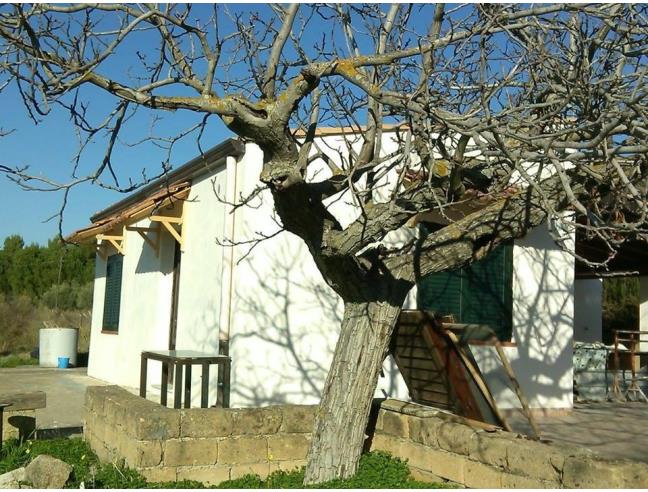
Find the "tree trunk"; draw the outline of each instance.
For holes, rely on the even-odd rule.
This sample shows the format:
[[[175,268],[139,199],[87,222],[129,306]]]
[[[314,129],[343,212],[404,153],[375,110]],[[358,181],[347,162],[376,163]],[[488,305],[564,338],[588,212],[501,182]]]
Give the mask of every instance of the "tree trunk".
[[[327,377],[313,433],[304,480],[305,484],[319,483],[338,478],[347,478],[355,474],[365,439],[365,433],[372,401],[383,362],[388,352],[391,335],[405,297],[398,295],[388,301],[360,303],[345,303],[344,317],[332,364]]]

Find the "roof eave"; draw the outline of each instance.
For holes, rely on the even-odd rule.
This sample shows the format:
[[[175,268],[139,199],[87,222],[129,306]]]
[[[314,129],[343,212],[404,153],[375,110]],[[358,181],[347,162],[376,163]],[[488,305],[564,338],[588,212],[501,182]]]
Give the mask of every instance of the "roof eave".
[[[244,142],[231,138],[210,149],[179,167],[156,180],[141,188],[136,192],[100,211],[90,217],[90,221],[94,223],[114,214],[146,198],[159,190],[181,181],[194,178],[209,171],[213,171],[225,163],[225,158],[229,156],[239,158],[244,152]]]

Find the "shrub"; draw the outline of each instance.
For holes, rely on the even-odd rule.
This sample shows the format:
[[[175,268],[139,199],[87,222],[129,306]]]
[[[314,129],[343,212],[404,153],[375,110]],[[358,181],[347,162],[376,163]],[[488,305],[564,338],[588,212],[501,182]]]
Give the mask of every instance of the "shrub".
[[[88,309],[92,307],[93,283],[89,282],[81,285],[75,281],[63,283],[51,285],[42,295],[41,299],[44,304],[51,309],[69,310],[82,309]]]
[[[0,368],[14,368],[19,366],[32,365],[38,365],[38,360],[28,356],[10,355],[5,357],[0,357]]]

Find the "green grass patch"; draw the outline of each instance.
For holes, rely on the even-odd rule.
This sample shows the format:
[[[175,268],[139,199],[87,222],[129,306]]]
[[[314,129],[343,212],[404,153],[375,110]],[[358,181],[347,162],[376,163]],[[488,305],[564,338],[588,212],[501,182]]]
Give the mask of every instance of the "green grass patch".
[[[40,454],[48,454],[64,461],[74,467],[71,478],[65,488],[79,488],[82,483],[85,488],[123,489],[144,488],[164,489],[169,488],[208,488],[200,482],[187,480],[177,482],[149,483],[139,473],[123,466],[101,463],[85,442],[81,438],[34,441],[27,441],[21,444],[16,440],[7,441],[0,452],[0,474],[27,465],[32,459]],[[444,484],[425,483],[413,480],[405,462],[384,452],[372,452],[362,456],[357,473],[354,477],[344,480],[336,480],[308,488],[445,488]],[[211,488],[229,489],[234,488],[251,489],[284,488],[288,489],[303,488],[304,469],[289,472],[277,471],[263,479],[256,475],[247,475],[237,479],[224,482]]]
[[[29,356],[9,355],[9,356],[0,357],[0,368],[14,368],[19,366],[32,365],[38,365],[38,360],[33,358]]]

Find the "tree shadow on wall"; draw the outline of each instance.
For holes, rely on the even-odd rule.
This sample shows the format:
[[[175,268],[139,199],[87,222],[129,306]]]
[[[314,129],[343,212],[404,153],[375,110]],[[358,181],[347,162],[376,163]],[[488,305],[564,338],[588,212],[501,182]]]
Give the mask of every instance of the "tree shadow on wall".
[[[282,403],[318,403],[335,346],[342,317],[342,301],[324,282],[302,246],[295,239],[286,235],[271,242],[273,246],[246,258],[237,266],[236,279],[245,278],[245,285],[240,283],[234,286],[231,350],[233,357],[232,399],[242,404],[257,406]]]

